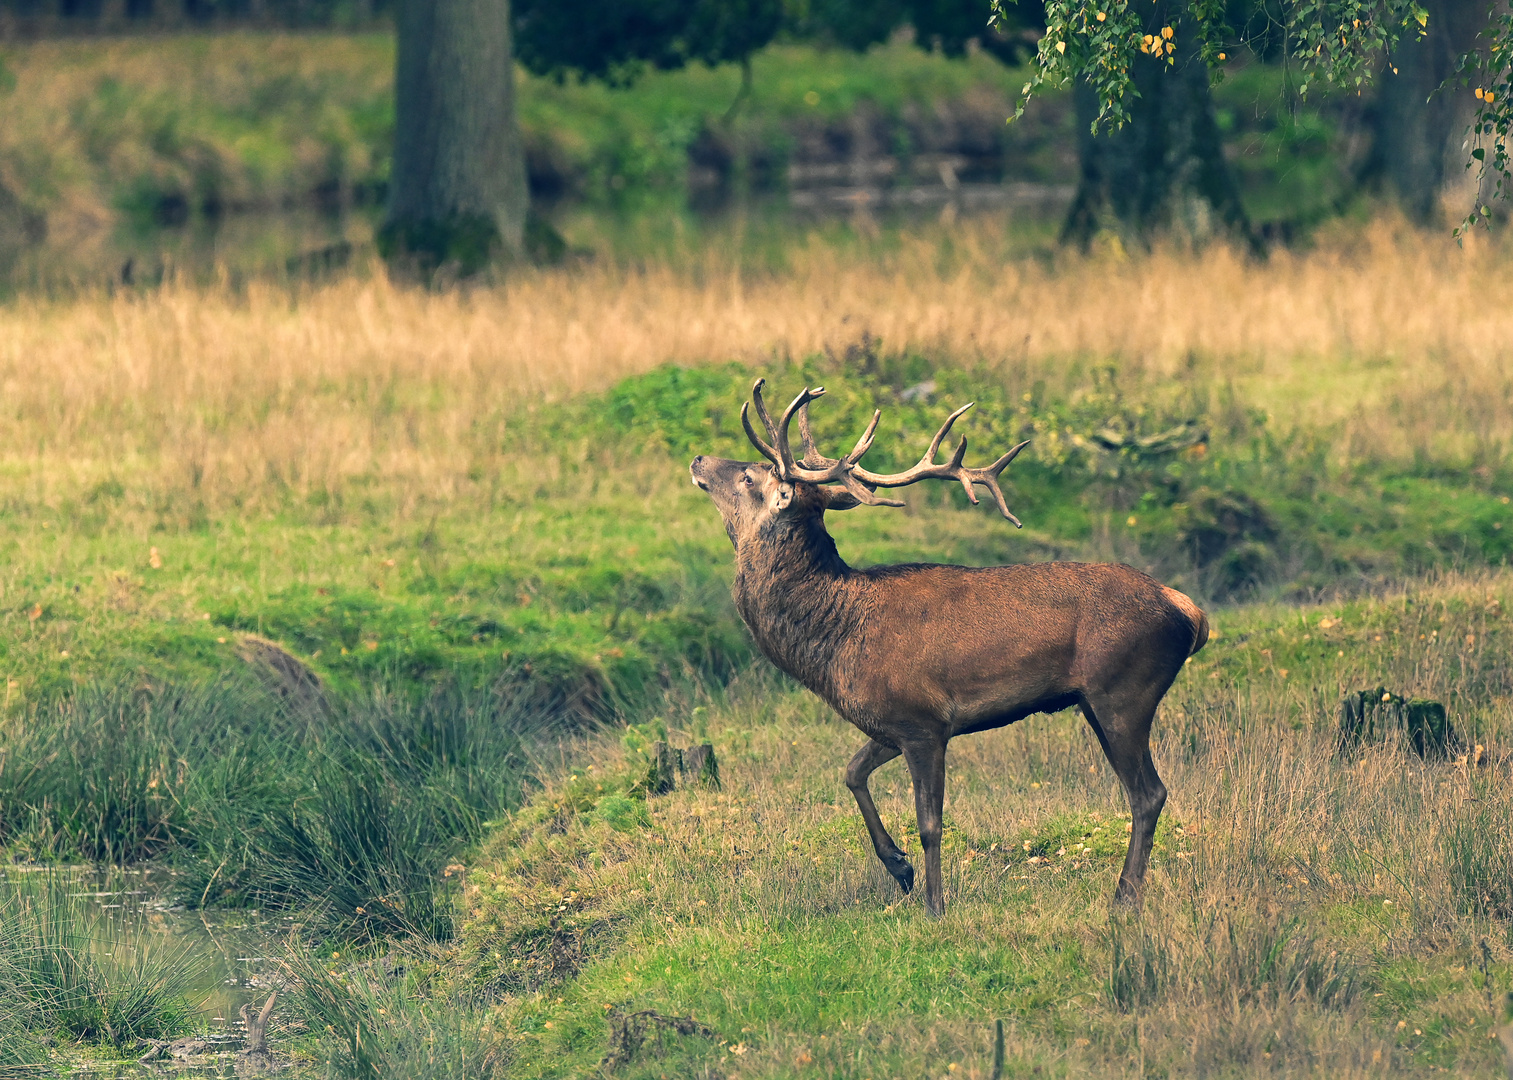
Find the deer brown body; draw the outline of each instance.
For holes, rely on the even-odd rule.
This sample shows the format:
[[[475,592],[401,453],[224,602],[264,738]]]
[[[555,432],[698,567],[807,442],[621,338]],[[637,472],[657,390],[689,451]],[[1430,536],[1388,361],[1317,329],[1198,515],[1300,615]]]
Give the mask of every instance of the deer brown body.
[[[1133,816],[1130,846],[1115,897],[1138,902],[1154,832],[1167,793],[1149,755],[1149,732],[1157,706],[1186,661],[1207,640],[1207,619],[1190,599],[1126,565],[1055,563],[983,568],[921,564],[855,569],[844,563],[824,526],[823,513],[864,503],[898,505],[876,497],[875,490],[938,477],[988,487],[1005,517],[1013,521],[995,479],[1021,446],[985,470],[962,467],[965,438],[948,466],[933,464],[939,444],[960,411],[947,420],[921,464],[907,473],[883,476],[858,467],[878,420],[848,456],[837,461],[818,456],[807,428],[807,403],[824,391],[804,391],[775,426],[761,404],[759,380],[753,394],[771,443],[746,430],[771,465],[698,456],[690,465],[693,482],[712,495],[738,556],[734,600],[764,656],[816,693],[870,738],[845,771],[878,856],[907,893],[913,886],[913,869],[883,826],[867,787],[872,771],[902,753],[912,778],[926,873],[925,904],[933,914],[943,911],[940,846],[947,743],[955,736],[1001,727],[1036,713],[1080,707],[1126,792]],[[804,458],[795,462],[787,445],[788,423],[797,412],[804,435]]]

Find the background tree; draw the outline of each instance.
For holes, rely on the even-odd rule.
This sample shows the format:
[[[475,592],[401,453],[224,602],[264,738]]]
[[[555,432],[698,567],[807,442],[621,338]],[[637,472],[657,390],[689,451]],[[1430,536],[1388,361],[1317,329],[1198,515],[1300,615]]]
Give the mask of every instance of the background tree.
[[[1255,240],[1231,170],[1226,159],[1210,91],[1208,65],[1192,41],[1179,7],[1158,1],[1144,14],[1142,40],[1149,34],[1152,43],[1132,73],[1130,119],[1123,126],[1098,125],[1100,104],[1094,84],[1080,79],[1074,91],[1078,127],[1079,184],[1063,230],[1063,239],[1085,247],[1102,231],[1142,239],[1159,232],[1199,241],[1223,232],[1254,246]]]
[[[513,258],[523,255],[530,223],[523,147],[516,115],[511,11],[508,0],[403,0],[397,17],[396,132],[388,216],[379,238],[385,257],[427,271],[448,265],[465,274],[475,272],[500,253]],[[713,65],[729,61],[742,62],[749,83],[749,56],[772,40],[783,19],[779,0],[638,0],[518,0],[513,23],[519,58],[531,71],[563,78],[573,75],[624,84],[646,65],[667,69],[698,61]]]
[[[522,143],[515,108],[515,83],[508,0],[406,0],[400,7],[397,24],[396,128],[387,220],[379,235],[380,250],[392,261],[411,262],[424,271],[451,264],[463,273],[475,272],[501,251],[512,256],[522,251],[528,199]]]
[[[1068,233],[1084,239],[1102,227],[1143,236],[1153,228],[1181,224],[1197,234],[1218,225],[1249,237],[1248,227],[1222,156],[1208,98],[1210,77],[1222,77],[1222,65],[1241,38],[1222,0],[1167,0],[1148,8],[1125,0],[1051,0],[1045,6],[1046,32],[1039,42],[1025,100],[1045,85],[1080,85],[1080,113],[1086,124],[1082,178]],[[1460,64],[1448,59],[1469,35],[1459,12],[1473,10],[1477,0],[1443,0],[1441,18],[1445,27],[1439,48],[1413,52],[1429,35],[1430,12],[1414,0],[1268,0],[1265,24],[1281,33],[1281,54],[1297,73],[1301,95],[1321,82],[1361,91],[1391,56],[1399,71],[1409,62],[1411,75],[1401,86],[1403,105],[1394,112],[1389,95],[1381,137],[1380,168],[1403,178],[1399,189],[1422,191],[1441,167],[1427,164],[1455,133],[1431,111],[1408,118],[1410,102],[1427,98],[1440,78],[1460,68],[1479,74],[1483,92],[1473,136],[1488,144],[1473,151],[1500,179],[1507,174],[1508,84],[1513,75],[1513,15],[1499,18],[1483,51]],[[1002,0],[993,0],[995,20],[1010,18]],[[1427,134],[1409,150],[1393,141],[1414,142],[1414,129]]]
[[[1424,39],[1403,41],[1393,50],[1380,82],[1372,113],[1373,147],[1364,179],[1379,181],[1413,219],[1430,224],[1440,217],[1444,193],[1465,181],[1467,158],[1465,136],[1475,110],[1475,102],[1456,79],[1461,58],[1473,50],[1478,34],[1488,27],[1486,0],[1425,0],[1428,18]]]

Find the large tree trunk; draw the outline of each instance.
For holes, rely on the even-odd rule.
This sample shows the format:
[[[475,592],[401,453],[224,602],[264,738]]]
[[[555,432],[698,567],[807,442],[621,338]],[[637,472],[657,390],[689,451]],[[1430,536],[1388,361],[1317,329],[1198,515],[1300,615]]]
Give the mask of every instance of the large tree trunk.
[[[1156,234],[1170,234],[1195,243],[1226,234],[1253,245],[1248,219],[1226,159],[1211,100],[1207,65],[1189,51],[1185,28],[1177,24],[1178,62],[1174,67],[1142,55],[1133,73],[1139,96],[1129,103],[1130,122],[1118,131],[1105,128],[1095,137],[1089,127],[1098,110],[1095,95],[1086,84],[1079,84],[1075,96],[1079,135],[1080,182],[1063,231],[1063,240],[1085,246],[1101,233],[1109,232],[1128,242],[1145,243]],[[1158,33],[1163,21],[1158,13],[1149,28]]]
[[[1400,202],[1407,215],[1425,224],[1439,224],[1446,198],[1464,197],[1459,213],[1469,210],[1475,195],[1475,174],[1464,169],[1470,157],[1466,134],[1477,104],[1470,93],[1453,84],[1437,89],[1455,74],[1456,60],[1474,46],[1477,33],[1487,25],[1486,0],[1424,0],[1429,14],[1426,36],[1421,40],[1410,39],[1400,44],[1382,75],[1373,115],[1373,149],[1367,164],[1367,178],[1381,182]]]
[[[379,239],[385,256],[427,272],[447,266],[462,274],[475,272],[496,256],[516,257],[521,251],[528,198],[522,145],[515,110],[515,87],[508,0],[403,0],[398,17],[395,148],[387,220]]]

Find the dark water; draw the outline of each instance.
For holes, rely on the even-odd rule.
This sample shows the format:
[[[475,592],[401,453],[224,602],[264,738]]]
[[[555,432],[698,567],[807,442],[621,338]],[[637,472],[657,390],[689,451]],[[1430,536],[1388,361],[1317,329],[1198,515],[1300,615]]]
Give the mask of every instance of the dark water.
[[[804,187],[787,193],[690,206],[678,199],[638,198],[619,206],[543,205],[535,208],[564,242],[566,258],[655,259],[674,263],[718,249],[765,269],[793,242],[815,233],[850,234],[869,242],[905,230],[988,217],[1008,220],[1028,235],[1055,235],[1073,193],[1069,187],[1026,183],[960,184],[882,188],[839,184]],[[53,294],[102,288],[146,289],[168,280],[204,285],[262,280],[302,282],[366,270],[374,258],[373,239],[383,208],[368,206],[331,210],[303,207],[166,221],[52,222],[40,240],[0,251],[0,290],[7,294]]]
[[[129,221],[105,224],[63,222],[50,228],[40,242],[0,254],[0,284],[9,293],[52,293],[103,287],[149,288],[168,280],[207,285],[222,281],[237,283],[255,279],[316,279],[360,265],[371,254],[376,212],[357,210],[337,214],[297,208],[277,211],[230,214],[173,224]]]

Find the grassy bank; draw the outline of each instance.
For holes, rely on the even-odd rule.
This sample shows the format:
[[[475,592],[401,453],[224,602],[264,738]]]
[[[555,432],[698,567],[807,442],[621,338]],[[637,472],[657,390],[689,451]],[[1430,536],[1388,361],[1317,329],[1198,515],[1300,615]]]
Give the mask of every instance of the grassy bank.
[[[722,682],[750,656],[726,595],[729,552],[704,498],[685,481],[693,452],[748,454],[735,419],[754,371],[772,376],[779,395],[821,381],[833,389],[814,417],[826,443],[850,442],[875,404],[887,415],[874,455],[882,464],[915,455],[951,403],[979,400],[964,429],[980,451],[1033,436],[1010,479],[1024,534],[923,491],[906,511],[839,514],[834,528],[852,560],[940,559],[994,562],[1058,554],[1129,559],[1208,599],[1368,589],[1437,567],[1496,565],[1507,555],[1509,396],[1500,353],[1503,255],[1382,229],[1258,266],[1227,255],[1002,264],[1007,234],[964,225],[851,247],[815,243],[790,253],[784,274],[744,275],[710,258],[699,273],[601,268],[525,275],[503,288],[444,295],[405,291],[376,277],[299,292],[184,289],[65,302],[19,301],[0,310],[0,469],[4,706],[14,718],[61,690],[107,676],[151,684],[202,679],[238,665],[245,633],[277,638],[339,692],[384,680],[417,688],[460,673],[475,681],[521,672],[613,711],[690,680]]]
[[[1322,607],[1244,607],[1219,614],[1216,637],[1181,677],[1157,721],[1155,756],[1172,795],[1158,836],[1144,918],[1110,918],[1108,902],[1126,841],[1127,809],[1095,741],[1071,712],[952,744],[945,844],[949,911],[937,921],[900,893],[872,856],[840,770],[862,737],[809,698],[754,671],[728,701],[672,724],[709,734],[722,758],[723,790],[688,790],[629,804],[619,791],[645,767],[636,745],[592,744],[487,846],[470,870],[460,976],[501,993],[496,1018],[516,1076],[583,1076],[614,1046],[616,1025],[645,1010],[699,1021],[702,1034],[657,1030],[614,1071],[617,1076],[989,1076],[996,1019],[1006,1021],[1006,1076],[1366,1076],[1491,1075],[1503,1057],[1492,1032],[1513,977],[1507,700],[1509,579],[1499,576],[1427,584],[1380,600]],[[1448,702],[1473,760],[1424,761],[1396,740],[1340,755],[1333,708],[1343,690],[1380,681]],[[893,764],[873,780],[884,820],[907,835],[913,821],[907,774]],[[1476,767],[1474,743],[1494,748]]]

